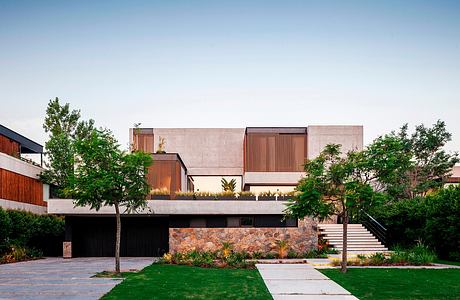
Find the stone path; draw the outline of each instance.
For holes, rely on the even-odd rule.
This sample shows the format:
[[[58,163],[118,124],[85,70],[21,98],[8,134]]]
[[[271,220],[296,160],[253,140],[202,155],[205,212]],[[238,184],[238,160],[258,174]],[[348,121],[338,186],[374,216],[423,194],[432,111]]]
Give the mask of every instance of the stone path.
[[[256,264],[257,267],[269,291],[275,300],[310,300],[314,299],[325,300],[348,300],[357,299],[342,287],[318,271],[308,264]]]
[[[120,282],[120,280],[103,278],[90,278],[96,273],[101,271],[114,269],[114,258],[76,258],[72,259],[52,258],[47,258],[39,260],[9,264],[0,265],[0,299],[98,299]],[[121,270],[127,270],[134,269],[139,270],[152,263],[154,258],[121,258]]]

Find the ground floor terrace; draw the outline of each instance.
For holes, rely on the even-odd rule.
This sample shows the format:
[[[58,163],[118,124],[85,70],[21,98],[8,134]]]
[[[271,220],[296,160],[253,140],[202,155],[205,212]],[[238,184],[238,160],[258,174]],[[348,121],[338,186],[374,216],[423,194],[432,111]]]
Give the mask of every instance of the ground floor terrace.
[[[123,214],[121,218],[122,223],[121,240],[121,256],[137,257],[160,256],[168,252],[185,252],[193,250],[210,251],[220,250],[224,243],[230,243],[235,251],[239,251],[268,253],[276,251],[278,241],[286,241],[292,251],[303,252],[315,249],[318,243],[317,222],[308,218],[300,220],[285,218],[283,214],[284,204],[277,201],[191,201],[151,200],[146,209],[136,214]],[[63,249],[64,257],[98,257],[113,256],[115,247],[115,218],[112,208],[104,207],[98,213],[93,213],[86,208],[74,208],[71,200],[49,200],[48,212],[66,215],[66,231]]]

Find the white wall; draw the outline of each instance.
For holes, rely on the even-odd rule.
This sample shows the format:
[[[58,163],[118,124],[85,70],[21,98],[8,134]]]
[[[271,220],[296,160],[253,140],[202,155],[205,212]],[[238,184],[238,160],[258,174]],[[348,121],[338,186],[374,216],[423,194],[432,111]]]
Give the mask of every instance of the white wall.
[[[363,126],[341,126],[331,125],[319,126],[315,125],[307,127],[308,141],[307,150],[308,154],[306,158],[311,159],[317,157],[327,144],[342,144],[342,153],[345,153],[351,150],[363,150]]]

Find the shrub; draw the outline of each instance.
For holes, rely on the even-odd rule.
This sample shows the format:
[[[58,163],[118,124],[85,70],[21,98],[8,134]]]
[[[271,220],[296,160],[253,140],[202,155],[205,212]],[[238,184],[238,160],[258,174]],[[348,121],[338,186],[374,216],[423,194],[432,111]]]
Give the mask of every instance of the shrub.
[[[424,265],[432,263],[436,258],[436,254],[432,251],[426,246],[421,243],[419,243],[419,244],[411,249],[407,254],[407,258],[409,262],[410,263],[416,265]]]
[[[0,207],[0,254],[5,253],[12,245],[25,248],[30,251],[40,251],[46,255],[51,256],[61,255],[62,243],[64,237],[65,225],[63,218],[50,215],[38,215],[28,212],[17,210],[2,210]]]
[[[459,220],[460,210],[460,186],[455,187],[451,187],[440,190],[423,198],[421,197],[408,200],[402,200],[374,208],[370,213],[387,227],[387,246],[393,246],[397,244],[407,248],[415,246],[422,237],[425,243],[436,252],[438,256],[442,258],[460,261],[460,224]]]
[[[369,256],[369,261],[367,262],[371,265],[380,265],[384,264],[385,260],[386,259],[384,254],[377,252],[379,253],[375,253]]]

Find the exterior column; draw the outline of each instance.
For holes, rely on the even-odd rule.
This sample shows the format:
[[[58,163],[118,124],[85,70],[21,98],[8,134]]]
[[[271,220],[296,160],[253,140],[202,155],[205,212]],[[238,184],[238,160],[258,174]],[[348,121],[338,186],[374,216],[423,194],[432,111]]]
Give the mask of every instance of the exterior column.
[[[72,258],[72,228],[71,219],[70,217],[66,217],[65,220],[65,238],[63,244],[63,258]]]

